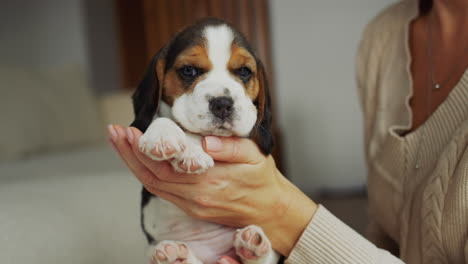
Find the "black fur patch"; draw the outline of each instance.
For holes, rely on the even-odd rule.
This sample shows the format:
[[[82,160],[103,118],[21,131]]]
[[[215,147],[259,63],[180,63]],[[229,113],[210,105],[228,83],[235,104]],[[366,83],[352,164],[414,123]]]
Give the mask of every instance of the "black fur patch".
[[[140,131],[145,132],[147,128],[151,123],[156,112],[158,107],[159,93],[159,82],[156,71],[157,62],[162,55],[163,51],[161,49],[153,58],[150,64],[147,69],[143,79],[132,96],[135,119],[130,125],[139,129]]]
[[[257,63],[258,73],[263,75],[264,95],[265,96],[264,109],[262,120],[256,125],[251,133],[251,137],[256,138],[260,149],[265,155],[269,155],[274,147],[274,139],[272,131],[272,119],[271,102],[268,82],[266,76],[265,70],[261,61],[257,59]],[[260,106],[259,103],[259,99],[257,98],[254,103],[258,110]]]
[[[149,234],[144,225],[144,219],[143,208],[149,203],[150,199],[154,199],[157,197],[156,196],[146,190],[145,187],[142,187],[141,196],[141,206],[140,211],[141,209],[140,216],[140,224],[144,234],[147,239],[149,244],[155,242],[155,238]]]

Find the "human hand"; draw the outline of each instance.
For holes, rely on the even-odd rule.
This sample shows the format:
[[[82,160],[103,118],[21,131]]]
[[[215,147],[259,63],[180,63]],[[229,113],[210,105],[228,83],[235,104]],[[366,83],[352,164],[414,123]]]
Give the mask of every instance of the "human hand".
[[[238,261],[233,258],[232,258],[228,256],[224,256],[219,259],[217,263],[220,264],[241,264]]]
[[[278,171],[271,156],[265,157],[254,142],[248,139],[207,137],[203,140],[205,151],[217,161],[215,167],[202,174],[196,175],[177,174],[167,162],[158,162],[151,159],[138,150],[138,140],[142,133],[136,128],[125,129],[119,126],[110,126],[110,132],[112,141],[121,157],[136,177],[140,180],[147,190],[162,198],[174,203],[189,215],[198,219],[234,227],[242,227],[252,224],[262,227],[272,244],[273,248],[287,257],[315,212],[317,206],[305,195],[286,179]]]

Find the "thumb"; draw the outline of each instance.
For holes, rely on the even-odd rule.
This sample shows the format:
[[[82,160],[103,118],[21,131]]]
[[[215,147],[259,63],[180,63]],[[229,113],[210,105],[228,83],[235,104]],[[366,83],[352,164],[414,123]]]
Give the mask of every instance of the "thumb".
[[[255,164],[260,162],[265,159],[264,155],[260,151],[256,144],[250,139],[230,137],[224,137],[206,136],[203,141],[203,147],[206,152],[215,160],[233,163],[246,163]]]

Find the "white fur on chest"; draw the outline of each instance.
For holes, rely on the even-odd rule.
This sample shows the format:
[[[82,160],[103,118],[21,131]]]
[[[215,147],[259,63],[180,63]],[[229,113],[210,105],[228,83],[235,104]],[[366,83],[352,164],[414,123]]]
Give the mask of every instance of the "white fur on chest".
[[[181,241],[187,243],[196,256],[204,263],[215,263],[222,256],[227,254],[232,255],[233,239],[235,233],[235,229],[194,219],[186,214],[174,205],[160,198],[152,197],[147,205],[143,208],[144,224],[146,231],[154,238],[158,241],[166,240]]]

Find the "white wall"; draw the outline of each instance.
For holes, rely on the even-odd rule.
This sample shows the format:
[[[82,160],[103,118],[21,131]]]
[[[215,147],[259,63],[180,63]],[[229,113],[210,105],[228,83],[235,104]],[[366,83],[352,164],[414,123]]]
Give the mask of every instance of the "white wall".
[[[344,189],[365,185],[366,174],[363,145],[363,122],[357,95],[354,73],[354,61],[357,47],[364,27],[368,21],[382,9],[394,1],[390,0],[355,0],[351,1],[335,0],[271,0],[272,37],[277,111],[284,139],[283,146],[286,156],[288,175],[303,191],[313,194],[324,188],[335,188]]]
[[[0,65],[23,67],[48,71],[53,71],[65,67],[82,70],[88,77],[89,83],[96,93],[102,93],[118,90],[121,86],[119,70],[118,45],[113,6],[113,0],[23,0],[0,0]]]
[[[0,64],[5,65],[16,65],[43,68],[52,68],[72,64],[78,65],[83,67],[87,65],[87,53],[85,40],[83,20],[80,0],[43,0],[39,1],[23,0],[16,0],[12,1],[0,1]]]
[[[94,91],[100,94],[116,92],[120,90],[123,86],[120,74],[120,67],[118,30],[116,20],[114,6],[117,1],[113,0],[82,0],[82,6],[85,24],[89,64],[89,70],[91,83]]]

